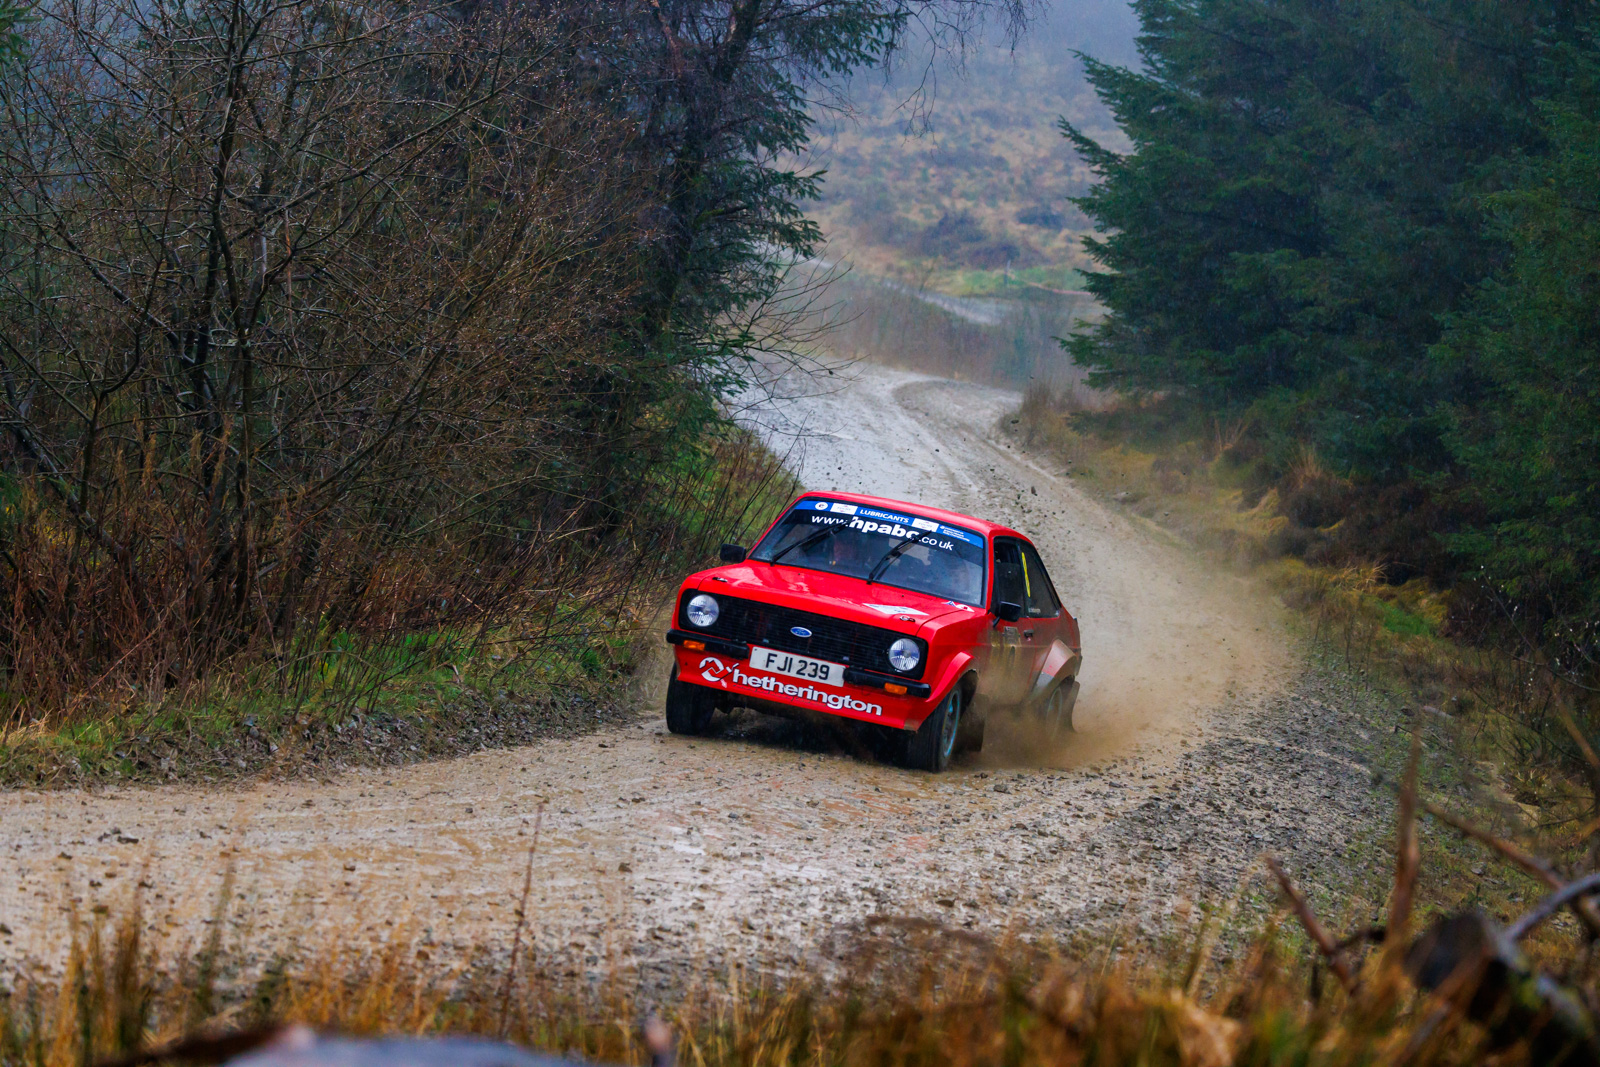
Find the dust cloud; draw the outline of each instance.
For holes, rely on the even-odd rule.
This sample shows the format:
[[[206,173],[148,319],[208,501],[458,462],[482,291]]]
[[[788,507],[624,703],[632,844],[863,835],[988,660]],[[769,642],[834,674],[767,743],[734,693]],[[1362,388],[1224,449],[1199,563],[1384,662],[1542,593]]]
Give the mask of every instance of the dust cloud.
[[[1078,767],[1140,750],[1157,756],[1228,698],[1256,699],[1284,685],[1294,660],[1271,600],[1242,577],[1213,570],[1152,523],[1103,507],[1044,456],[1032,455],[994,432],[1001,419],[1021,401],[1016,393],[859,363],[848,388],[807,394],[802,383],[787,379],[770,384],[782,402],[749,401],[743,417],[791,465],[807,488],[875,494],[950,509],[1010,524],[1034,540],[1067,607],[1079,620],[1083,643],[1082,689],[1074,718],[1079,733],[1052,747],[1029,720],[997,715],[977,763],[982,766]]]

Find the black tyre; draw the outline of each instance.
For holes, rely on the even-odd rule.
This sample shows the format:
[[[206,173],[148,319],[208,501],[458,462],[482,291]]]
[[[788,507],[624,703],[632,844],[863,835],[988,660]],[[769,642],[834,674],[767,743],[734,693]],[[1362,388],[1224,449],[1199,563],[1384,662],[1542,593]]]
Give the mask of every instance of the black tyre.
[[[906,747],[904,761],[907,768],[937,773],[947,768],[956,748],[957,737],[960,732],[964,703],[961,689],[957,687],[953,689],[910,739]]]
[[[665,717],[669,731],[676,734],[697,735],[705,733],[710,724],[718,702],[718,693],[706,687],[680,682],[675,664],[669,677],[665,701]]]

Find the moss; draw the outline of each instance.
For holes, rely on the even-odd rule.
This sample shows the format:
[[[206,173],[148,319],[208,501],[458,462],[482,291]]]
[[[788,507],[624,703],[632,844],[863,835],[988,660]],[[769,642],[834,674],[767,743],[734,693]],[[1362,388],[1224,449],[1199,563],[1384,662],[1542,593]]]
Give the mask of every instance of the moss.
[[[1383,628],[1392,633],[1410,636],[1437,636],[1437,630],[1430,621],[1418,615],[1413,614],[1397,604],[1374,598],[1375,607],[1381,618]]]

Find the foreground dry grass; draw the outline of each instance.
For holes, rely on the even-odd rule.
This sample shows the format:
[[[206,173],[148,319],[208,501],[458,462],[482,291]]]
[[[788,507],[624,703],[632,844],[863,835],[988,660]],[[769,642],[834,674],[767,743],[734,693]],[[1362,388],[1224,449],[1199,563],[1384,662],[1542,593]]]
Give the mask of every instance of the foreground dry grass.
[[[1225,969],[1213,966],[1209,933],[1164,955],[1129,960],[1108,949],[1092,959],[1075,959],[1015,941],[996,942],[925,923],[886,921],[864,928],[839,976],[751,980],[736,970],[709,968],[662,1002],[643,1002],[624,970],[595,986],[529,959],[520,926],[464,966],[440,968],[403,933],[385,946],[333,945],[279,961],[252,983],[231,982],[232,960],[222,946],[222,907],[211,939],[198,953],[162,958],[141,942],[139,912],[84,920],[66,976],[56,982],[23,980],[0,992],[0,1064],[54,1067],[161,1062],[215,1063],[271,1039],[290,1023],[357,1035],[482,1034],[589,1061],[647,1063],[646,1021],[663,1018],[676,1039],[678,1062],[695,1067],[919,1067],[1058,1064],[1222,1065],[1599,1063],[1592,1021],[1594,983],[1582,952],[1559,951],[1573,994],[1556,992],[1540,972],[1468,967],[1427,992],[1413,985],[1419,950],[1441,927],[1412,942],[1409,920],[1418,853],[1403,812],[1387,928],[1399,937],[1368,929],[1339,944],[1319,928],[1285,877],[1283,923],[1270,923],[1247,953]],[[1322,946],[1322,957],[1307,965],[1303,932]],[[1450,959],[1486,961],[1457,943]]]
[[[1301,1061],[1314,1048],[1329,1062],[1368,1059],[1403,1041],[1416,1012],[1396,981],[1382,980],[1360,1000],[1308,1000],[1306,987],[1265,940],[1245,967],[1204,1000],[1158,973],[1123,967],[1108,974],[1070,962],[923,935],[901,943],[898,949],[928,953],[912,977],[897,981],[867,959],[866,980],[835,991],[806,983],[742,988],[737,978],[725,978],[693,990],[661,1011],[679,1036],[681,1060],[702,1067],[809,1064],[1019,1064],[1073,1062],[1206,1064]],[[529,973],[512,982],[506,973],[431,973],[411,955],[396,950],[373,960],[337,953],[282,970],[222,1005],[215,979],[225,961],[205,952],[193,961],[159,963],[143,952],[133,922],[109,932],[92,925],[65,981],[56,987],[19,987],[6,999],[0,1061],[49,1067],[83,1064],[168,1044],[195,1032],[254,1031],[287,1021],[356,1033],[469,1033],[502,1036],[529,1046],[605,1061],[636,1063],[645,1058],[639,1031],[643,1011],[619,981],[608,989],[567,988]],[[1433,1060],[1465,1063],[1469,1040]]]

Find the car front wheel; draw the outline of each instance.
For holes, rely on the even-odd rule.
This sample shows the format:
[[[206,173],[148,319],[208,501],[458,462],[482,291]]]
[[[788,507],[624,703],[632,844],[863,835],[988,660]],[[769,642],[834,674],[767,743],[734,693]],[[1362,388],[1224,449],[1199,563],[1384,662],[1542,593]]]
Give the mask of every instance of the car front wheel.
[[[926,718],[907,745],[905,753],[905,764],[908,768],[938,773],[947,768],[954,753],[961,724],[963,705],[962,693],[959,687],[953,689],[934,711]]]
[[[709,726],[717,705],[717,693],[705,687],[686,683],[679,680],[676,665],[669,676],[665,701],[665,716],[669,731],[675,734],[698,735],[705,733]]]

